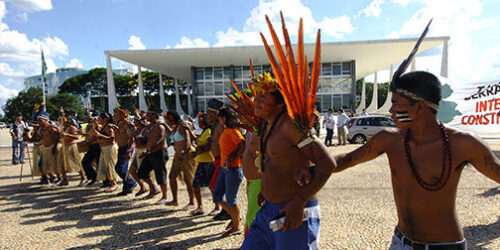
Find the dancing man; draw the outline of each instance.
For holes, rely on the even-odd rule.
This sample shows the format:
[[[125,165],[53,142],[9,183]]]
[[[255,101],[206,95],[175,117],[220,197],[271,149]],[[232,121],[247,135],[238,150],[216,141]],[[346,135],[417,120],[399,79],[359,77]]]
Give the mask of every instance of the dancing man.
[[[171,130],[165,123],[158,121],[161,110],[155,110],[152,108],[146,113],[146,117],[149,123],[147,127],[144,135],[146,139],[146,152],[142,153],[138,158],[143,158],[138,170],[138,177],[143,180],[148,184],[150,192],[146,199],[152,198],[160,192],[150,176],[150,172],[154,171],[157,184],[161,187],[162,198],[155,204],[165,204],[167,201],[167,171],[166,164],[168,160],[168,152],[167,150],[168,146],[166,140],[166,134],[171,132]]]
[[[118,147],[118,159],[115,166],[115,172],[119,175],[123,182],[123,188],[121,192],[116,195],[121,196],[125,196],[131,193],[137,184],[130,175],[128,171],[128,167],[130,162],[131,157],[134,152],[134,138],[129,131],[131,130],[135,130],[135,126],[128,118],[129,112],[121,108],[115,108],[113,117],[116,124],[118,128],[116,135],[116,140]]]

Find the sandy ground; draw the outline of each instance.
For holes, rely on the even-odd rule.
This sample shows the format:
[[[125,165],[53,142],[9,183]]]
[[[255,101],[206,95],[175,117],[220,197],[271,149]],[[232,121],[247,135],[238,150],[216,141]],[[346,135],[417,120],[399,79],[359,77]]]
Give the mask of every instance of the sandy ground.
[[[38,179],[31,180],[29,166],[25,165],[23,180],[19,181],[20,165],[11,166],[10,149],[1,149],[0,157],[0,249],[129,249],[139,248],[156,249],[237,249],[243,240],[243,236],[234,236],[227,238],[220,238],[226,223],[214,221],[208,216],[191,217],[188,212],[179,209],[188,202],[185,186],[181,185],[179,193],[181,205],[177,208],[152,204],[157,200],[141,200],[131,195],[127,197],[116,197],[104,192],[96,186],[78,188],[78,175],[73,175],[70,187],[63,188],[44,186],[37,184]],[[322,212],[320,249],[388,249],[396,221],[396,212],[393,199],[386,156],[381,156],[374,160],[337,174],[333,175],[318,195]],[[479,174],[474,168],[467,166],[463,172],[457,195],[457,211],[466,235],[470,249],[500,249],[500,185]],[[242,209],[242,214],[246,213],[245,185],[241,185],[239,199]],[[339,153],[356,149],[356,144],[343,147],[330,147],[331,153]],[[212,208],[209,190],[202,190],[207,211]],[[487,141],[496,150],[500,150],[500,141]]]

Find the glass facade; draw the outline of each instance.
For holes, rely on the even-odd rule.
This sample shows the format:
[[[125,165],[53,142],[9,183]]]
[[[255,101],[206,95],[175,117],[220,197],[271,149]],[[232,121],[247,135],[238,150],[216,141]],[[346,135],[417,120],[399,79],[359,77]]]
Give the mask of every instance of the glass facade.
[[[206,111],[206,101],[212,98],[219,99],[228,105],[229,101],[225,95],[233,92],[234,90],[230,82],[231,78],[234,82],[240,90],[246,88],[245,82],[251,80],[251,72],[249,66],[242,66],[206,67],[193,67],[193,83],[195,107],[196,111]],[[325,112],[330,108],[336,109],[342,107],[346,109],[352,109],[354,104],[353,95],[355,87],[354,78],[354,61],[345,62],[323,63],[320,70],[320,75],[318,83],[317,107],[320,112]],[[259,74],[272,71],[270,65],[253,65],[255,74]]]

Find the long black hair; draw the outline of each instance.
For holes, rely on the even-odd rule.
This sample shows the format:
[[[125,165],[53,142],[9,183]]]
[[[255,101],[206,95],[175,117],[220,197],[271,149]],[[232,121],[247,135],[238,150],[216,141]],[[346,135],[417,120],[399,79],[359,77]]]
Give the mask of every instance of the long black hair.
[[[225,126],[229,128],[237,128],[238,119],[237,119],[231,111],[227,108],[222,108],[219,110],[218,117],[222,117],[226,118],[226,122]]]

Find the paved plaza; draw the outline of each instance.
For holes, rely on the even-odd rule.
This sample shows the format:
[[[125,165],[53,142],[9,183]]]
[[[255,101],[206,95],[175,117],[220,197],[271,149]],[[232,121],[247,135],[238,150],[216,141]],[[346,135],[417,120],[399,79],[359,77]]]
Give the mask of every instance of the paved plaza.
[[[238,249],[244,236],[220,237],[227,222],[217,222],[206,216],[194,217],[179,209],[187,203],[187,194],[185,186],[180,185],[180,207],[176,208],[153,204],[156,200],[141,200],[131,195],[125,198],[113,196],[96,187],[76,187],[79,177],[74,174],[69,187],[44,186],[37,184],[38,178],[32,180],[29,165],[24,165],[23,180],[19,181],[20,165],[11,166],[10,149],[1,149],[0,157],[0,249],[134,249],[138,248],[153,249]],[[382,155],[373,161],[333,175],[319,194],[322,213],[320,249],[387,249],[396,223],[396,211],[392,195],[390,176],[386,156]],[[457,196],[457,209],[470,249],[500,249],[500,186],[480,174],[472,166],[467,166],[463,172]],[[329,147],[333,154],[355,149],[356,144],[343,147]],[[212,209],[208,190],[203,190],[206,211]],[[242,185],[239,198],[245,215],[245,185]],[[494,150],[500,150],[500,141],[488,141]]]

